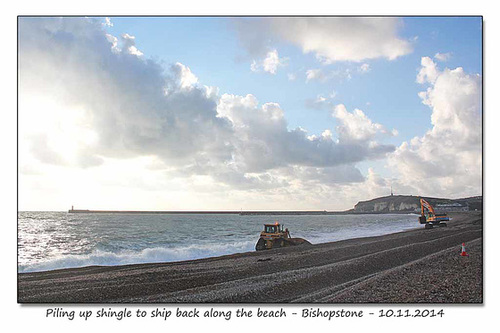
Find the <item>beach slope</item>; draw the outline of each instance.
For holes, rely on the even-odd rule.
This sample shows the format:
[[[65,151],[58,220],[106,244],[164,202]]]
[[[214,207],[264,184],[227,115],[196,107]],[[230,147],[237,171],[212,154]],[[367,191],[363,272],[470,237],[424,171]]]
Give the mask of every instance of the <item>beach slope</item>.
[[[483,303],[482,212],[449,214],[453,218],[446,228],[425,229],[416,222],[415,230],[375,237],[361,238],[322,244],[285,248],[173,263],[148,264],[106,267],[98,266],[42,272],[18,274],[18,302],[23,303],[293,303]],[[461,243],[465,243],[469,256],[460,256]]]

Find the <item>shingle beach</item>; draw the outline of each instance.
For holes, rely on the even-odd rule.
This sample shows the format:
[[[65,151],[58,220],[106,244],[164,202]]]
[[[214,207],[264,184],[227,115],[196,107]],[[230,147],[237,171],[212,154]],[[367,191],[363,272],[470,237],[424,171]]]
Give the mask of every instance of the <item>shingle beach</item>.
[[[415,230],[375,237],[353,239],[329,243],[292,247],[181,262],[130,265],[122,266],[98,266],[18,274],[18,302],[23,303],[483,303],[483,250],[482,246],[483,226],[481,212],[451,213],[452,218],[447,227],[426,230],[416,221]],[[461,256],[461,244],[464,243],[468,256]]]

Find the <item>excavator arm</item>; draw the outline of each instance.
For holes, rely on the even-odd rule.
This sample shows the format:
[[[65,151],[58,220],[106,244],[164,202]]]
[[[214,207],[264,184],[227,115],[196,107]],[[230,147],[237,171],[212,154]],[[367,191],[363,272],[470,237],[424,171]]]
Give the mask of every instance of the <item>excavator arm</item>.
[[[435,215],[435,212],[432,206],[425,200],[421,198],[420,200],[421,206],[421,215],[425,215],[425,209],[427,209],[427,210],[431,215]]]
[[[446,226],[445,221],[449,221],[448,215],[444,214],[438,214],[437,216],[432,206],[425,200],[421,198],[420,200],[421,208],[421,215],[418,221],[422,224],[425,224],[425,229],[431,228],[435,225],[442,226]]]

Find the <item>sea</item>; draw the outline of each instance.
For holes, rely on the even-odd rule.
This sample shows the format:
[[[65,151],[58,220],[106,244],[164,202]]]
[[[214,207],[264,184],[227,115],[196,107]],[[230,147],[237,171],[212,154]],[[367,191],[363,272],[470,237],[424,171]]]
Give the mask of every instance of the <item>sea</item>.
[[[30,272],[98,265],[108,266],[143,263],[172,262],[253,251],[264,224],[279,222],[289,229],[292,237],[301,237],[315,244],[355,238],[382,235],[418,228],[417,214],[316,215],[260,215],[196,214],[121,214],[91,213],[79,214],[64,212],[18,212],[18,272]]]

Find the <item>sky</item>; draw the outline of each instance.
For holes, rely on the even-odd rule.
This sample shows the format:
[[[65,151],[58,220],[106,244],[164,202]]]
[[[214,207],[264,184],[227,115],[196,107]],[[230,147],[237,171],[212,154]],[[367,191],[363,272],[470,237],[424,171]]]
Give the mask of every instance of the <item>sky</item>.
[[[455,198],[482,195],[482,19],[478,17],[22,17],[18,18],[18,164],[19,210],[116,209],[145,210],[340,210],[352,208],[358,201],[394,194]]]

